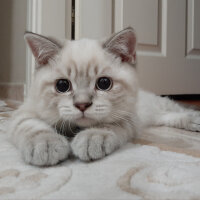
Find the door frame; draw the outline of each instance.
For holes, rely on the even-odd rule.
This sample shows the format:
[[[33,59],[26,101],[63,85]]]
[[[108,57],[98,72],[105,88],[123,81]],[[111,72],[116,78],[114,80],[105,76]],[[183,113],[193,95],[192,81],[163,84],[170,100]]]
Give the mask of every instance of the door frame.
[[[46,34],[46,32],[43,28],[45,24],[45,29],[50,31],[52,27],[50,23],[45,23],[44,18],[45,14],[46,16],[50,15],[54,17],[54,22],[57,26],[56,31],[55,28],[52,35],[51,30],[47,35],[64,39],[66,38],[71,39],[71,10],[72,0],[59,0],[59,5],[57,1],[53,0],[28,0],[27,3],[27,31],[33,32],[39,34]],[[27,46],[26,55],[26,77],[25,96],[27,96],[32,80],[34,72],[35,64],[35,60],[29,48]],[[51,12],[51,9],[55,7],[57,7],[56,12]]]

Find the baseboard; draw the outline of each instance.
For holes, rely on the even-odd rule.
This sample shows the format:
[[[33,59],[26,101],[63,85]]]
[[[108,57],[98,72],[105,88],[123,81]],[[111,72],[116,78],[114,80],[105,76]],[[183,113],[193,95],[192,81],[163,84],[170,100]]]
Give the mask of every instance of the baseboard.
[[[162,95],[160,96],[166,97],[166,96],[170,98],[170,99],[177,100],[190,100],[195,101],[200,100],[200,94],[180,94],[182,95],[178,94],[180,95]]]
[[[22,101],[24,100],[24,91],[25,87],[23,83],[0,83],[0,98],[5,99],[9,99],[13,100]]]

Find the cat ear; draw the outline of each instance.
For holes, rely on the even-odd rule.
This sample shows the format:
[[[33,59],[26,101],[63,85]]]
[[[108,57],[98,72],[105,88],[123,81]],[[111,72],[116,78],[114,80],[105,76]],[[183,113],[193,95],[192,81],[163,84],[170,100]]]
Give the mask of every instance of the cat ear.
[[[48,64],[49,60],[51,59],[59,52],[62,47],[58,42],[54,40],[37,34],[29,32],[26,32],[24,36],[24,38],[31,50],[36,60],[37,64],[41,65],[45,65]]]
[[[136,62],[136,35],[133,28],[129,27],[115,34],[109,39],[103,45],[105,49],[114,54],[118,57],[120,57],[122,62],[127,62],[131,64],[135,64]]]

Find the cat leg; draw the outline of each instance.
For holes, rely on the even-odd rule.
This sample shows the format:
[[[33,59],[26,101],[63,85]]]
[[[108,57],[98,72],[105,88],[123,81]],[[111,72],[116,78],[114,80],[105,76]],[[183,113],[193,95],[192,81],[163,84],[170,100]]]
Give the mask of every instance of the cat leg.
[[[48,125],[43,121],[32,116],[28,114],[22,113],[24,114],[15,115],[11,123],[11,126],[9,131],[12,142],[20,149],[22,156],[26,163],[30,163],[31,164],[40,166],[53,165],[67,158],[70,152],[70,146],[67,140],[63,136],[59,135]]]
[[[124,144],[132,137],[134,136],[134,132],[133,127],[130,126],[125,128],[111,125],[109,127],[99,128],[90,128],[82,131],[76,135],[71,144],[72,151],[74,155],[78,157],[80,160],[87,161],[99,159],[104,157],[105,156],[110,154]]]
[[[178,128],[187,130],[192,131],[196,131],[200,132],[200,112],[194,111],[190,111],[186,110],[182,112],[169,112],[163,113],[157,116],[157,118],[155,121],[155,125],[161,125],[165,126]]]
[[[187,130],[192,131],[200,131],[200,112],[198,111],[183,107],[182,105],[176,102],[165,97],[163,97],[157,96],[151,93],[143,91],[140,91],[137,106],[137,110],[140,121],[143,127],[144,126],[150,126],[159,125],[173,127]]]

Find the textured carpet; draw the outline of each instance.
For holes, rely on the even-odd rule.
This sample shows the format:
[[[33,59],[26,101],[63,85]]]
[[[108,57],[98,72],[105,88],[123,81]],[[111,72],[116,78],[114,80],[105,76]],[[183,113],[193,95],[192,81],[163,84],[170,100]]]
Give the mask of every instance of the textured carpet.
[[[192,199],[200,199],[200,134],[165,127],[149,128],[136,139],[111,155],[101,160],[95,162],[85,163],[75,159],[67,160],[56,167],[40,168],[28,165],[23,162],[18,151],[7,140],[6,130],[8,125],[9,118],[13,111],[19,105],[17,102],[5,101],[0,101],[0,199],[82,199],[141,199],[150,199],[154,200],[159,199],[177,200]]]

